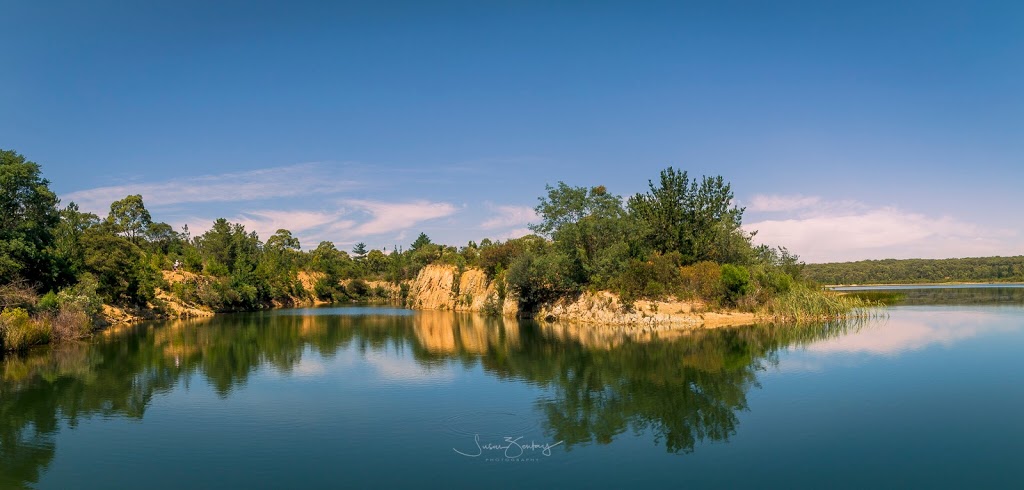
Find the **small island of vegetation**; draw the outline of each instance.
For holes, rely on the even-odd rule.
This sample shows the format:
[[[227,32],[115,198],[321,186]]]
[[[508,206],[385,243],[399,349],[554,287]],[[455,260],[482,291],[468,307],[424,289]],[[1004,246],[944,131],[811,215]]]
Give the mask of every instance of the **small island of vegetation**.
[[[87,335],[114,308],[160,315],[182,314],[182,308],[221,312],[253,310],[318,301],[337,302],[381,300],[408,302],[409,283],[429,264],[481,269],[497,287],[497,297],[481,311],[500,315],[499,301],[514,297],[522,314],[531,314],[546,304],[588,292],[609,291],[627,308],[639,300],[673,298],[698,302],[708,310],[723,309],[757,312],[762,318],[783,321],[822,320],[863,313],[866,301],[824,291],[803,274],[804,264],[784,247],[755,246],[741,226],[744,209],[734,206],[731,186],[721,176],[691,179],[687,172],[667,167],[645,192],[624,199],[603,187],[548,186],[536,209],[540,222],[530,227],[534,234],[504,241],[481,240],[459,247],[434,243],[423,233],[406,249],[370,250],[361,242],[349,254],[327,240],[304,252],[298,239],[282,228],[263,242],[256,233],[222,218],[197,237],[152,218],[140,194],[113,202],[106,217],[82,211],[73,201],[62,208],[37,164],[13,151],[0,152],[0,350],[20,350],[32,345]]]

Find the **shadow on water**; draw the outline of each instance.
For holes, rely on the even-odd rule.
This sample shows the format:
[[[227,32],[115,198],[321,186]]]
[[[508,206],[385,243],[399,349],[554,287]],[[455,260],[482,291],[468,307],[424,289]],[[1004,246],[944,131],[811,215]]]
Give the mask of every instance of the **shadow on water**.
[[[550,435],[570,448],[590,443],[607,444],[626,430],[650,432],[669,452],[688,453],[702,441],[725,441],[737,431],[737,412],[747,410],[747,392],[758,385],[757,373],[777,361],[776,353],[783,348],[838,336],[859,325],[825,324],[796,327],[765,326],[679,332],[651,332],[496,319],[446,312],[419,312],[415,314],[340,315],[326,310],[308,315],[272,313],[226,316],[205,320],[143,325],[105,333],[93,341],[60,345],[2,359],[0,374],[0,487],[18,487],[37,482],[54,458],[56,437],[63,423],[74,428],[83,418],[97,416],[142,419],[155,396],[201,375],[222,399],[243,386],[257,369],[268,367],[289,374],[309,351],[329,359],[350,348],[361,355],[385,351],[409,353],[422,366],[457,364],[467,367],[481,366],[489,375],[547,387],[553,395],[536,401]]]

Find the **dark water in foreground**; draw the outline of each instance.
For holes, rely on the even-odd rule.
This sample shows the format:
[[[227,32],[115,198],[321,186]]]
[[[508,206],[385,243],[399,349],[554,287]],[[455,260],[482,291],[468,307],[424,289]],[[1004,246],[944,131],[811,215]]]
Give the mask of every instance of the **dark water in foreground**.
[[[3,359],[0,383],[0,488],[139,488],[592,487],[636,486],[821,488],[844,487],[1024,487],[1024,300],[999,289],[986,289],[968,301],[951,301],[943,293],[888,309],[888,318],[851,326],[763,327],[698,331],[669,338],[451,314],[374,308],[335,308],[224,316],[207,321],[152,324],[106,334],[96,340]]]

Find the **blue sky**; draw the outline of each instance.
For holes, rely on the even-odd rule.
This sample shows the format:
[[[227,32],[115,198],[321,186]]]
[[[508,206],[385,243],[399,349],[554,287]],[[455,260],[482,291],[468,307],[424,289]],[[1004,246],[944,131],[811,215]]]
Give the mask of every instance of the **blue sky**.
[[[696,174],[721,174],[731,182],[748,224],[761,241],[789,247],[809,261],[1023,254],[1024,220],[1020,198],[1024,169],[1024,2],[825,2],[204,2],[46,2],[1,0],[0,148],[14,149],[40,164],[62,199],[105,214],[111,200],[141,192],[156,219],[202,231],[218,216],[244,223],[265,237],[279,227],[291,228],[307,248],[329,239],[346,249],[359,240],[375,247],[409,244],[420,230],[447,244],[522,234],[545,184],[602,185],[623,196],[639,192],[669,164]]]

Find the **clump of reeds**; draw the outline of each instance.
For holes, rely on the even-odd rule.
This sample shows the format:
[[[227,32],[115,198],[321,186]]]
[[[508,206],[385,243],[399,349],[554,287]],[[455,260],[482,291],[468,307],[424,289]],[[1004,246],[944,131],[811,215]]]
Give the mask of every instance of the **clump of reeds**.
[[[875,290],[865,290],[863,291],[846,291],[842,293],[845,296],[855,297],[884,305],[891,305],[899,303],[906,299],[906,294],[897,291]]]
[[[766,320],[773,322],[803,323],[856,318],[868,318],[881,315],[880,307],[883,303],[856,296],[839,294],[835,292],[804,286],[796,286],[768,301],[758,312],[759,316]]]

